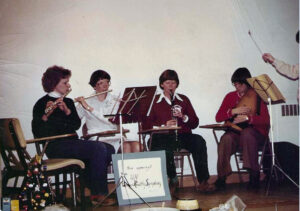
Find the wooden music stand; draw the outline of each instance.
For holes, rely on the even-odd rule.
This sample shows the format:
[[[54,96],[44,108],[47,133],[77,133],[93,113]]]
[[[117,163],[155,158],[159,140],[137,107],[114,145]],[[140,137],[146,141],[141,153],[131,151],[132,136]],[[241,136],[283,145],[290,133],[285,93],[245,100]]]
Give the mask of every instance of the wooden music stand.
[[[279,90],[274,83],[269,77],[268,75],[264,74],[256,77],[248,78],[247,80],[250,85],[262,99],[264,102],[269,104],[270,116],[270,130],[271,136],[272,158],[272,164],[270,176],[270,180],[268,181],[268,185],[266,195],[268,195],[271,182],[273,173],[277,174],[275,173],[276,168],[278,170],[286,177],[296,186],[299,188],[299,185],[281,169],[281,167],[277,165],[275,161],[274,144],[273,130],[272,109],[272,104],[275,104],[285,102],[285,99]]]

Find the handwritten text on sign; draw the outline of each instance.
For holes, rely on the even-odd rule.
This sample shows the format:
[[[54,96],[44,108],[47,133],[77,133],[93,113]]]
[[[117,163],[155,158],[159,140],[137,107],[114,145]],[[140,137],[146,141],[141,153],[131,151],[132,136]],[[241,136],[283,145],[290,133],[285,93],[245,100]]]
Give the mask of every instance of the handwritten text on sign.
[[[127,181],[132,188],[142,197],[150,197],[165,196],[165,190],[164,192],[162,173],[161,162],[161,158],[146,158],[140,159],[134,159],[124,160],[124,175]],[[121,189],[122,195],[124,200],[129,199],[136,199],[139,197],[129,188],[125,186],[121,185]],[[122,170],[122,160],[118,160],[118,168]],[[121,170],[119,173],[121,177]]]

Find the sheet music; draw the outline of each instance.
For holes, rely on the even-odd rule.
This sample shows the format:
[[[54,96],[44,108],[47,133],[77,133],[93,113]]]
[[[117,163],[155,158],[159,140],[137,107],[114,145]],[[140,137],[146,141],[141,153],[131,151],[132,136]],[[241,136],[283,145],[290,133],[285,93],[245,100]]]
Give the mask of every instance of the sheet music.
[[[251,86],[257,93],[262,99],[265,103],[268,103],[268,97],[270,97],[272,101],[273,102],[280,101],[284,101],[285,103],[285,99],[284,97],[281,93],[280,91],[274,83],[269,77],[267,74],[263,74],[258,76],[246,79]]]

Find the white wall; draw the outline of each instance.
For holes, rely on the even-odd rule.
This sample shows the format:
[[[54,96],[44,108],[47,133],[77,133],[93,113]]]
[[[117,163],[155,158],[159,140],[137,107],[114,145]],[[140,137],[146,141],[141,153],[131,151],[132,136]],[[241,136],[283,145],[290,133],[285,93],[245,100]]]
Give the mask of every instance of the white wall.
[[[254,77],[267,72],[286,98],[288,104],[296,104],[298,82],[291,81],[277,74],[271,66],[264,63],[258,50],[248,34],[249,29],[262,51],[269,52],[289,63],[298,63],[298,44],[294,41],[299,21],[298,0],[184,0],[117,0],[113,1],[97,0],[53,0],[49,1],[21,0],[1,0],[0,8],[0,117],[16,117],[20,119],[26,138],[32,138],[31,128],[32,108],[35,102],[44,94],[41,84],[41,77],[46,68],[55,64],[63,66],[72,70],[71,84],[73,89],[69,97],[86,96],[92,91],[88,84],[89,77],[95,69],[104,69],[112,75],[112,89],[116,95],[127,86],[157,85],[159,76],[162,71],[169,68],[177,71],[180,78],[179,92],[189,96],[200,119],[200,125],[215,123],[214,116],[225,94],[233,89],[229,79],[236,68],[243,66],[248,67]],[[299,117],[281,118],[279,106],[274,106],[274,131],[276,140],[287,140],[297,144],[299,139]],[[207,140],[210,174],[216,174],[216,146],[211,131],[197,128],[194,132],[202,135]]]

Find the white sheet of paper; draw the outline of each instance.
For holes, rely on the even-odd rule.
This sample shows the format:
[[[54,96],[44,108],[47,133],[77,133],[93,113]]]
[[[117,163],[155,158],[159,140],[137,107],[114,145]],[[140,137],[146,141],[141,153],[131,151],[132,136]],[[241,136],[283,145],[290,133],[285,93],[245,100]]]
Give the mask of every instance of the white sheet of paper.
[[[124,160],[124,175],[128,182],[131,187],[142,197],[152,197],[165,196],[165,190],[164,192],[162,173],[161,162],[161,158],[145,158],[141,159],[136,159]],[[133,199],[137,199],[138,197],[131,189],[125,186],[125,188],[122,184],[120,185],[122,194],[124,200]],[[122,160],[118,160],[118,169],[122,170]],[[119,176],[121,176],[122,171],[119,171]]]

